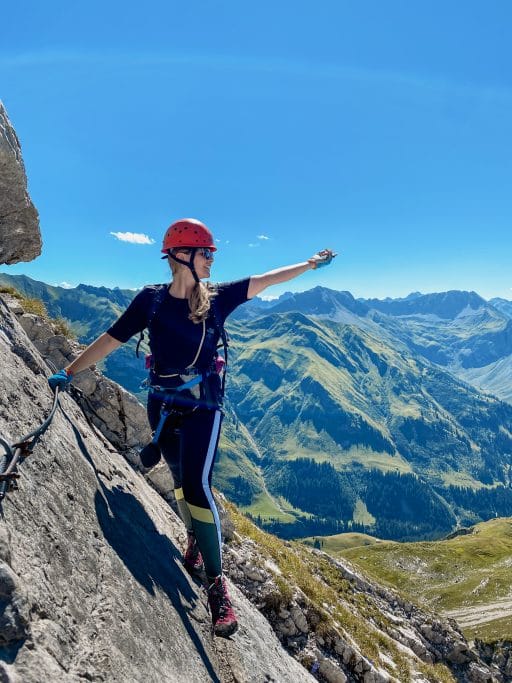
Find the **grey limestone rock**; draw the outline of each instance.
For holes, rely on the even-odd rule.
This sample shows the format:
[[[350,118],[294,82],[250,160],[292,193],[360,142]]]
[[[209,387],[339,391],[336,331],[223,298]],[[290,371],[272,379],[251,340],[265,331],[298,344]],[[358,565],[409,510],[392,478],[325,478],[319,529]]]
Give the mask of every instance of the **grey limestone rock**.
[[[11,264],[23,261],[29,261],[40,255],[42,246],[38,214],[29,196],[27,189],[27,181],[18,138],[10,122],[2,102],[0,100],[0,263]]]
[[[6,647],[13,643],[15,643],[27,635],[28,623],[28,612],[25,597],[22,591],[19,579],[14,573],[8,564],[4,562],[0,562],[0,646]]]
[[[229,642],[213,638],[204,592],[184,571],[181,564],[183,525],[165,500],[86,419],[82,410],[69,394],[63,393],[51,426],[19,468],[19,490],[10,492],[2,503],[3,515],[0,520],[0,682],[18,683],[98,681],[113,682],[262,683],[306,683],[315,679],[283,649],[265,617],[231,584],[230,589],[241,627]],[[0,435],[11,442],[42,422],[53,401],[47,382],[48,370],[41,356],[0,296]]]
[[[346,683],[347,678],[340,668],[328,659],[324,659],[320,662],[319,671],[320,673],[328,683]]]
[[[147,443],[151,437],[145,409],[134,396],[117,384],[93,369],[86,369],[74,378],[73,385],[80,390],[83,398],[81,404],[88,417],[105,437],[117,448],[124,450],[138,448]],[[24,312],[19,302],[9,295],[5,295],[5,304],[10,311],[15,314],[21,326],[35,349],[53,369],[59,369],[70,363],[81,351],[77,343],[56,332],[51,321],[42,318],[34,314]],[[46,374],[50,375],[50,369],[45,369]]]

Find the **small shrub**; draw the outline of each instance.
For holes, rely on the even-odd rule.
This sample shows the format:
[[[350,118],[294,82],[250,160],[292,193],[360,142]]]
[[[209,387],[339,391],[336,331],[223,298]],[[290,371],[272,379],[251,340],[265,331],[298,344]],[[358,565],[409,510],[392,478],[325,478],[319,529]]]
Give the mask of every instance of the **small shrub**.
[[[275,576],[274,580],[279,591],[285,603],[288,604],[292,601],[293,595],[293,590],[289,583],[286,580],[279,576]]]
[[[287,603],[283,599],[283,597],[279,591],[273,591],[265,595],[263,599],[264,605],[267,610],[277,613],[281,610],[279,609],[286,607]]]
[[[316,661],[316,659],[312,656],[308,654],[305,654],[301,656],[299,660],[302,665],[307,671],[311,671],[313,666]]]
[[[0,294],[5,293],[3,294],[8,294],[16,298],[21,300],[23,299],[23,295],[17,290],[13,287],[6,285],[0,285]]]
[[[34,298],[22,297],[21,304],[26,313],[31,313],[47,320],[49,316],[45,305],[40,299]]]
[[[52,321],[55,333],[62,335],[71,340],[76,340],[77,336],[67,321],[63,318],[57,318]]]
[[[266,608],[277,613],[281,608],[288,609],[293,597],[293,590],[287,581],[282,577],[278,576],[274,576],[274,581],[277,589],[264,596],[264,603]]]

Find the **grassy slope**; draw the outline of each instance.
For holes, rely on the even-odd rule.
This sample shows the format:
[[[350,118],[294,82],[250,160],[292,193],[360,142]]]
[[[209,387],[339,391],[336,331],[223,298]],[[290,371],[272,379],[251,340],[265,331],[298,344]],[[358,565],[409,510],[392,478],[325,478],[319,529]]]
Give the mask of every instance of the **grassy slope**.
[[[321,544],[321,550],[333,556],[340,554],[346,550],[354,548],[359,548],[386,542],[366,534],[356,533],[343,533],[329,536],[311,537],[302,539],[302,542],[311,547],[315,547],[315,540]]]
[[[283,458],[312,457],[318,461],[329,459],[337,468],[344,469],[354,460],[386,470],[410,471],[411,467],[429,478],[432,471],[436,477],[464,472],[468,480],[473,477],[481,459],[480,434],[465,414],[469,403],[474,416],[482,415],[482,422],[488,422],[498,402],[485,400],[475,392],[444,373],[433,369],[361,331],[326,322],[321,325],[298,314],[289,314],[281,317],[272,316],[233,330],[234,343],[243,345],[243,351],[237,355],[231,376],[229,392],[237,406],[237,412],[267,453]]]
[[[260,530],[245,517],[233,506],[229,505],[229,511],[237,532],[244,538],[250,538],[256,545],[267,569],[270,563],[277,568],[275,579],[279,592],[274,601],[286,608],[289,599],[297,587],[303,592],[311,610],[318,614],[320,623],[316,631],[327,639],[330,633],[342,632],[345,639],[352,640],[366,657],[374,662],[379,662],[392,676],[397,677],[403,683],[412,683],[416,678],[412,671],[411,662],[404,654],[393,638],[387,635],[395,630],[396,625],[381,611],[381,607],[366,594],[354,592],[350,585],[322,554],[314,554],[300,543],[283,541]],[[417,661],[416,666],[428,683],[455,683],[455,678],[443,664],[430,665]],[[395,665],[388,666],[391,659]]]
[[[499,518],[475,526],[472,533],[441,541],[412,543],[379,542],[371,545],[350,547],[353,539],[344,540],[331,537],[322,549],[333,555],[347,558],[369,575],[380,582],[398,589],[412,600],[421,602],[439,612],[449,612],[451,616],[458,617],[467,637],[494,638],[512,638],[512,518]],[[476,624],[477,612],[481,612],[482,623]],[[495,606],[487,615],[483,613],[488,606]]]

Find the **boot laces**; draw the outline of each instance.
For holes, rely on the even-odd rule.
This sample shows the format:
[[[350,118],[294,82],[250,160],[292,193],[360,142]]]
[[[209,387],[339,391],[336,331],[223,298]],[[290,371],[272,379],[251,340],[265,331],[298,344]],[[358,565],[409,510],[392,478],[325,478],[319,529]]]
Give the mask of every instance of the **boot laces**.
[[[211,603],[212,612],[218,612],[218,618],[222,620],[229,615],[231,608],[231,603],[227,591],[224,580],[220,578],[211,584],[211,585],[208,589],[208,593],[210,598],[209,603]]]

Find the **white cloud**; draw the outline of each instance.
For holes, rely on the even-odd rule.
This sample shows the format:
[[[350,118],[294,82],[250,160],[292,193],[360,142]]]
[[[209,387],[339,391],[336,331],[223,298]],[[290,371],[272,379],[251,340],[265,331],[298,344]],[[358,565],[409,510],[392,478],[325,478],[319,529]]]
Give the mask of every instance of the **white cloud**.
[[[278,299],[279,297],[279,295],[262,295],[260,298],[264,301],[273,301]]]
[[[267,236],[263,234],[259,235],[256,237],[260,240],[267,240],[271,239]]]
[[[257,243],[249,243],[248,246],[251,248],[258,247],[261,245]]]
[[[75,285],[73,285],[67,282],[64,281],[59,283],[56,286],[66,289],[70,289],[75,287]]]
[[[128,242],[134,244],[146,244],[151,245],[155,243],[155,240],[146,235],[141,233],[125,232],[115,232],[111,231],[110,234],[117,238],[119,240],[124,242]]]

